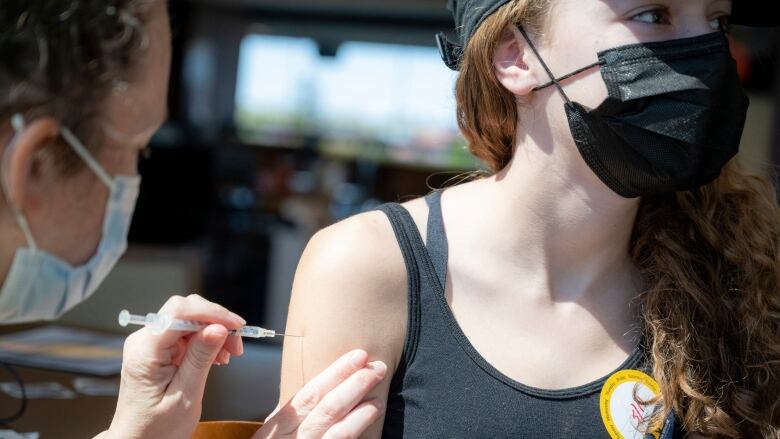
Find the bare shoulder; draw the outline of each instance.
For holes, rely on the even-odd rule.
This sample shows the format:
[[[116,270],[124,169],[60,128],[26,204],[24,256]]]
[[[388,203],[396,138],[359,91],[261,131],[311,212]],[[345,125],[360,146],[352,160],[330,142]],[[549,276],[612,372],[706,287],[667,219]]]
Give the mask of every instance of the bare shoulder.
[[[368,351],[371,361],[380,360],[388,364],[388,376],[392,376],[402,353],[406,331],[406,299],[407,281],[405,265],[390,222],[384,213],[376,211],[357,215],[320,231],[311,239],[302,257],[295,275],[286,332],[304,337],[286,339],[283,353],[281,402],[285,402],[307,382],[348,351],[359,348]],[[376,397],[390,388],[388,384],[377,390]]]
[[[299,265],[299,272],[312,268],[317,269],[324,269],[331,273],[339,272],[348,275],[354,283],[370,283],[374,285],[370,292],[381,294],[388,293],[393,294],[400,283],[406,282],[404,261],[389,219],[382,211],[371,211],[354,216],[319,231],[309,242]],[[402,204],[410,213],[424,239],[428,209],[424,198],[418,198]],[[384,285],[390,287],[391,292],[379,287]]]
[[[372,211],[349,218],[319,231],[310,241],[300,262],[298,270],[301,274],[310,271],[324,271],[317,274],[331,281],[342,282],[349,280],[350,285],[373,285],[368,292],[359,294],[362,298],[381,299],[382,293],[388,292],[386,287],[399,287],[399,281],[405,280],[403,259],[389,220],[382,212]],[[365,294],[377,294],[368,298]]]

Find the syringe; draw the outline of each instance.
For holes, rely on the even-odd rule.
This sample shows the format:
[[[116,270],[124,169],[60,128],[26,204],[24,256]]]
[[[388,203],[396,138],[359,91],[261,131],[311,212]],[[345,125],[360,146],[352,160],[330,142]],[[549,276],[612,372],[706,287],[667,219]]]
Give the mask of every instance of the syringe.
[[[139,325],[149,327],[154,334],[161,334],[168,331],[197,332],[209,325],[203,322],[173,319],[170,315],[163,314],[149,313],[145,316],[131,314],[128,310],[124,310],[119,313],[118,320],[120,326],[125,327],[129,325]],[[278,336],[285,336],[274,331],[255,326],[244,326],[239,329],[229,331],[229,335],[238,335],[242,337],[257,338],[272,338]]]

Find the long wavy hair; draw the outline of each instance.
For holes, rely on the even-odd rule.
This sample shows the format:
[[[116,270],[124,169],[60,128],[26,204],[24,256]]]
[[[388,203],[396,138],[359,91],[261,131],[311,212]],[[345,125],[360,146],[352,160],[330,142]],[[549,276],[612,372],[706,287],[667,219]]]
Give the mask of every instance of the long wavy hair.
[[[748,173],[733,160],[713,183],[696,190],[642,199],[630,246],[631,257],[643,276],[645,288],[639,296],[644,310],[644,328],[649,360],[662,393],[648,402],[661,406],[648,420],[649,431],[660,429],[666,416],[673,410],[688,431],[715,437],[753,438],[780,438],[780,210],[775,189],[766,179]],[[501,170],[511,162],[518,120],[517,100],[496,80],[492,58],[507,26],[520,23],[532,34],[538,35],[543,30],[551,0],[512,0],[487,19],[474,34],[465,50],[456,87],[459,126],[474,154],[485,162],[493,173]]]

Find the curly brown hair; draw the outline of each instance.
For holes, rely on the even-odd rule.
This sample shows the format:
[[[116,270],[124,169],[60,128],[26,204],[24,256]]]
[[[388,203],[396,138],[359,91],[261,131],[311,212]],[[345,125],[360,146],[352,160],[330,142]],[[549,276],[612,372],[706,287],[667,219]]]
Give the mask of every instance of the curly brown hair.
[[[763,437],[779,437],[780,415],[780,236],[780,210],[775,189],[763,178],[749,174],[732,160],[715,182],[697,190],[643,199],[632,239],[632,257],[649,285],[642,295],[647,330],[652,341],[650,346],[656,378],[661,386],[665,407],[679,413],[687,430],[715,436],[752,438]]]
[[[45,114],[56,119],[70,128],[90,146],[101,143],[93,123],[102,112],[101,104],[112,90],[122,88],[133,79],[135,65],[139,55],[148,43],[144,30],[146,14],[154,0],[3,0],[0,4],[0,120],[8,127],[10,115],[21,112],[31,118]],[[73,170],[81,167],[81,161],[62,141],[50,147],[64,170]]]
[[[660,428],[670,411],[675,412],[687,430],[715,437],[752,438],[780,438],[780,210],[775,189],[766,179],[746,173],[733,159],[714,183],[693,191],[642,198],[630,246],[631,256],[643,277],[646,286],[640,295],[644,314],[647,350],[661,394],[649,402],[662,406],[648,421],[651,431]],[[486,19],[473,36],[465,50],[456,89],[459,125],[474,154],[485,162],[494,173],[502,169],[512,160],[518,118],[517,100],[497,80],[492,67],[492,57],[507,26],[521,24],[532,34],[539,34],[551,0],[513,0]]]

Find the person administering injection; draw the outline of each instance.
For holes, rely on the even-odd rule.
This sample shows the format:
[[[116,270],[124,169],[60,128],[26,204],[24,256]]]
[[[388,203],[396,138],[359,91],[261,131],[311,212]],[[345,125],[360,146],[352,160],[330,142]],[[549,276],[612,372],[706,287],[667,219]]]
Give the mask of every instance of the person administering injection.
[[[0,324],[54,320],[94,294],[127,248],[127,235],[139,190],[138,157],[165,119],[171,56],[171,36],[166,0],[4,0],[0,4],[0,259]],[[125,342],[120,390],[116,411],[109,429],[98,436],[104,438],[143,439],[189,438],[200,417],[203,392],[212,363],[224,364],[244,351],[241,338],[228,335],[247,324],[241,317],[197,295],[170,298],[158,313],[179,320],[205,322],[197,332],[166,331],[158,335],[145,326],[129,336]],[[366,394],[385,378],[386,368],[383,363],[369,363],[367,353],[359,350],[348,353],[306,385],[268,419],[256,438],[317,438],[330,435],[356,439],[384,410],[382,402],[365,400]]]

